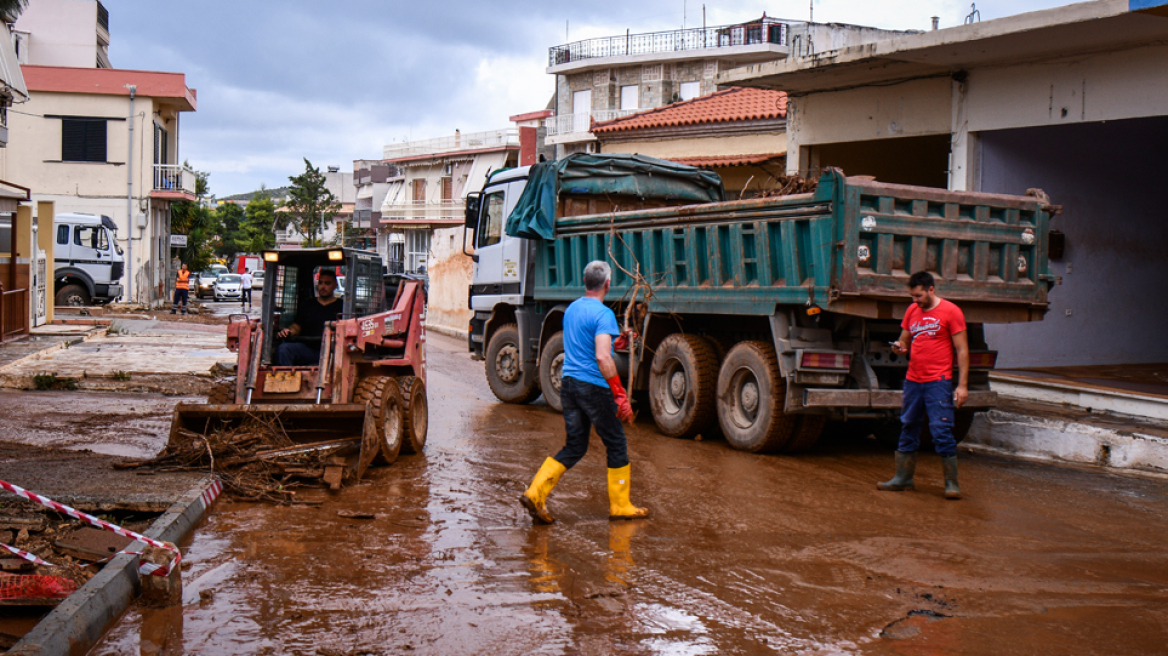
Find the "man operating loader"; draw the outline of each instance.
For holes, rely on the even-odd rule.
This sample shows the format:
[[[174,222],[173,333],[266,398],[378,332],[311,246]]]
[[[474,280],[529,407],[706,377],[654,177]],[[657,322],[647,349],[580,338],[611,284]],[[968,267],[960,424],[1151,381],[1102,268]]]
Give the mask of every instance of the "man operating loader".
[[[520,501],[537,523],[551,524],[555,521],[546,506],[548,496],[563,474],[581,460],[587,451],[591,430],[594,426],[607,450],[610,521],[648,517],[648,509],[635,507],[629,500],[630,482],[630,466],[627,454],[627,442],[621,422],[632,422],[633,413],[612,357],[613,337],[618,335],[617,347],[623,339],[614,314],[603,302],[611,284],[611,268],[603,261],[592,261],[584,269],[585,295],[570,305],[563,317],[564,358],[562,372],[561,394],[566,431],[566,445],[553,457],[547,458]]]
[[[320,357],[321,339],[326,323],[337,320],[342,311],[343,302],[334,295],[338,285],[335,271],[323,268],[317,273],[316,297],[298,310],[292,325],[278,332],[278,338],[298,337],[305,338],[303,342],[284,342],[277,347],[276,362],[277,366],[309,366],[317,364]]]

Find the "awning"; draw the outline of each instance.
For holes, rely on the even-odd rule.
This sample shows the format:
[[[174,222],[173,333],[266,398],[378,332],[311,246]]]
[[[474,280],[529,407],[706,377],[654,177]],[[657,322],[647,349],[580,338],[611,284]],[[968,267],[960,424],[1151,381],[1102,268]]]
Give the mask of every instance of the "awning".
[[[508,152],[492,152],[476,156],[471,166],[463,187],[462,197],[465,198],[468,193],[482,190],[487,180],[488,173],[500,170],[505,164]]]
[[[13,101],[18,103],[27,101],[29,97],[28,92],[15,50],[11,33],[7,25],[0,24],[0,71],[0,83],[13,97]]]

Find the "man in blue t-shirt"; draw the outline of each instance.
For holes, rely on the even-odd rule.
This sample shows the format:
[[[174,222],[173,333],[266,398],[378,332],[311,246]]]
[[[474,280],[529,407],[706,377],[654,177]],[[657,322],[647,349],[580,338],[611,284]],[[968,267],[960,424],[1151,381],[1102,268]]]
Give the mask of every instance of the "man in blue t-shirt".
[[[549,524],[555,521],[545,506],[548,495],[563,474],[583,457],[587,450],[591,430],[594,426],[607,450],[610,520],[643,518],[648,516],[648,509],[633,506],[629,500],[630,472],[626,438],[620,421],[632,422],[633,413],[612,357],[613,337],[621,335],[614,313],[603,302],[611,283],[611,269],[604,261],[592,261],[584,269],[585,296],[573,302],[564,314],[563,323],[564,356],[561,387],[561,396],[567,436],[565,446],[553,457],[547,458],[529,487],[520,500],[536,522]]]

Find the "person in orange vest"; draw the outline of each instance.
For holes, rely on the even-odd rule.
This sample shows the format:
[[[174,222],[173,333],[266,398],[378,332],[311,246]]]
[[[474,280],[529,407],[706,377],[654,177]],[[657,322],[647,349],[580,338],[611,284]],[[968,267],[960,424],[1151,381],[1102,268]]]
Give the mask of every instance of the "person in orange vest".
[[[190,273],[187,264],[183,263],[177,275],[176,282],[176,286],[171,314],[176,314],[181,300],[182,312],[186,316],[189,297],[189,283]]]

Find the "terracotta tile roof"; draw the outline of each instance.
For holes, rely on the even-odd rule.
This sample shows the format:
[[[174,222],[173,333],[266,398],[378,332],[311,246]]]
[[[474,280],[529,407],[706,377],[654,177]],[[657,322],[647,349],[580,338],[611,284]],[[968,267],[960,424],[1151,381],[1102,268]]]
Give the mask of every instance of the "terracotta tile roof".
[[[21,69],[28,89],[34,91],[129,96],[128,84],[135,84],[137,96],[145,97],[178,99],[181,111],[196,111],[196,90],[186,86],[184,73],[178,73],[116,69],[85,68],[25,65]]]
[[[766,154],[732,155],[673,158],[672,161],[701,168],[727,167],[762,163],[784,157],[786,153],[771,153]]]
[[[594,133],[608,133],[640,129],[778,118],[785,118],[787,108],[787,94],[782,91],[737,87],[732,87],[710,95],[676,103],[596,124],[590,131]]]

